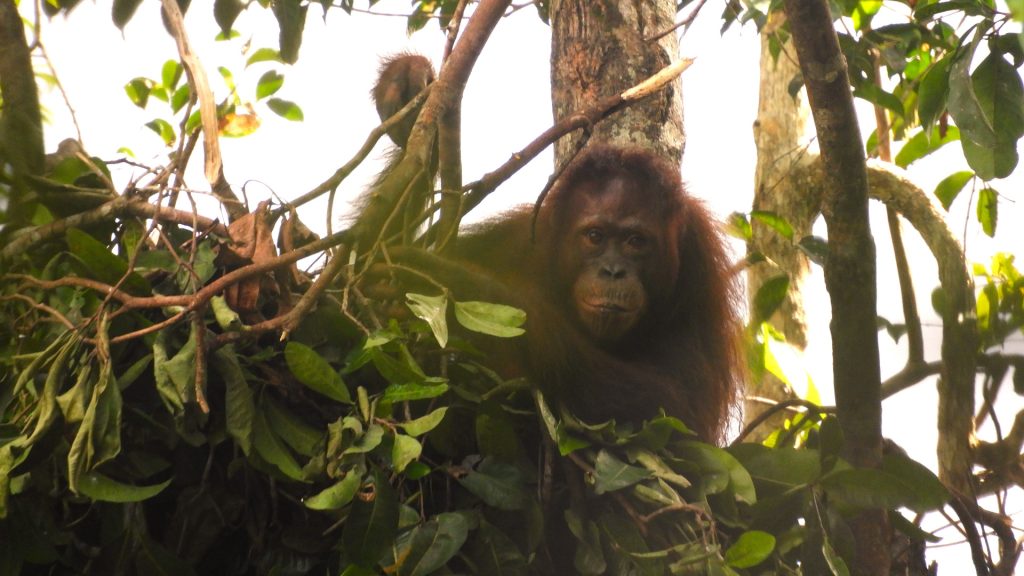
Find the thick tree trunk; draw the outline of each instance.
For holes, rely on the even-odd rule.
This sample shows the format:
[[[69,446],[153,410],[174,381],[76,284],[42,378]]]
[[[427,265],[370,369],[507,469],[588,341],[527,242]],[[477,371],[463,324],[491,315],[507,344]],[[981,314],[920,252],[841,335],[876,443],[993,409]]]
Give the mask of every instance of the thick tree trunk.
[[[816,127],[827,183],[822,209],[828,229],[829,240],[825,276],[833,311],[832,325],[835,389],[839,422],[845,437],[845,456],[853,465],[871,467],[880,465],[882,453],[880,373],[876,324],[876,290],[875,253],[868,220],[866,160],[850,90],[845,60],[840,52],[828,5],[824,0],[785,0],[785,7]],[[852,526],[857,545],[854,572],[867,575],[887,575],[889,571],[888,534],[884,510],[868,511],[855,519]]]
[[[810,235],[812,225],[820,210],[820,199],[808,197],[790,178],[794,169],[807,156],[800,142],[802,127],[800,100],[790,94],[790,86],[800,71],[792,44],[786,41],[778,58],[773,57],[769,45],[772,30],[784,23],[784,16],[777,12],[772,14],[761,36],[760,80],[758,113],[754,134],[757,152],[753,209],[773,212],[785,218],[793,226],[795,239]],[[806,325],[802,297],[803,284],[808,271],[808,261],[790,241],[756,220],[753,224],[753,235],[748,245],[748,251],[763,254],[769,262],[753,266],[748,271],[748,284],[751,301],[765,281],[779,274],[787,274],[790,280],[788,296],[771,319],[772,324],[784,334],[788,343],[802,351],[806,346]],[[745,407],[744,419],[748,424],[768,408],[761,399],[780,401],[792,398],[792,390],[772,375],[766,374],[761,380],[748,383]],[[780,413],[755,431],[747,440],[758,441],[781,425],[787,415]]]
[[[641,2],[629,0],[551,0],[550,19],[552,31],[551,73],[553,113],[556,122],[578,110],[588,107],[603,97],[625,90],[658,71],[677,57],[678,41],[674,32],[655,42],[648,39],[673,26],[677,3],[671,0],[656,0]],[[652,150],[675,164],[680,164],[685,138],[683,130],[681,88],[676,84],[636,106],[630,107],[593,127],[592,140],[625,145],[635,145]],[[575,134],[556,143],[556,165],[560,166],[572,155],[580,136]]]
[[[19,201],[26,176],[40,174],[43,168],[44,156],[42,124],[36,84],[23,23],[13,0],[0,0],[0,100],[3,108],[0,112],[0,165],[7,163],[13,168],[16,186],[6,208],[8,219],[16,225],[25,223],[31,214],[22,213]]]

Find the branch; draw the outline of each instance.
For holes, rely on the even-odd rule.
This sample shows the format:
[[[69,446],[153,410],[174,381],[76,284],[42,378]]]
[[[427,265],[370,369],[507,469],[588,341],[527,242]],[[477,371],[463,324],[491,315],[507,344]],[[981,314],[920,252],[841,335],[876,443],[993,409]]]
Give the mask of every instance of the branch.
[[[676,79],[694,62],[692,58],[683,58],[667,66],[639,84],[620,93],[606,98],[589,108],[578,112],[553,125],[498,168],[464,187],[465,197],[463,204],[462,214],[466,214],[478,205],[489,194],[554,142],[572,131],[591,126],[625,107],[632,105],[659,91]]]
[[[465,30],[439,74],[411,132],[403,157],[383,179],[370,197],[354,228],[354,234],[362,248],[369,247],[368,239],[375,233],[385,237],[389,235],[386,229],[374,230],[381,223],[389,220],[389,215],[403,210],[405,206],[402,199],[410,185],[427,172],[438,123],[456,104],[463,92],[466,82],[479,55],[497,22],[501,19],[511,0],[482,0],[467,24]]]
[[[142,218],[150,218],[170,221],[189,226],[195,225],[204,230],[211,231],[219,235],[228,236],[227,229],[215,220],[196,215],[191,212],[151,204],[141,199],[122,196],[110,201],[94,209],[51,222],[47,224],[19,232],[12,241],[0,251],[0,261],[9,260],[40,243],[65,234],[68,229],[85,227],[107,221],[111,219],[130,215]]]
[[[219,147],[219,131],[216,106],[206,73],[199,59],[193,51],[184,27],[183,16],[176,0],[161,0],[168,27],[175,41],[190,84],[199,102],[204,139],[205,165],[205,174],[213,192],[224,204],[230,218],[234,220],[244,215],[246,211],[243,205],[227,184],[223,171],[222,159]]]

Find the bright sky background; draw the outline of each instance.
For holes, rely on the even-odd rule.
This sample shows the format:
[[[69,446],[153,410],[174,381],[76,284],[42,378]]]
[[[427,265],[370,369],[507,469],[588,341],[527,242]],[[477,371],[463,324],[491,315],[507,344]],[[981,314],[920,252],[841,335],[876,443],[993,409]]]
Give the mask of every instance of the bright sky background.
[[[350,15],[333,9],[325,20],[315,2],[309,11],[300,59],[294,67],[276,66],[286,75],[283,89],[275,95],[301,104],[306,120],[297,124],[279,118],[260,103],[255,106],[264,123],[254,136],[221,140],[226,176],[236,191],[245,191],[251,206],[266,198],[294,199],[323,181],[354,154],[378,119],[368,96],[380,56],[411,49],[439,61],[445,38],[435,23],[408,39],[404,17]],[[69,16],[44,24],[41,36],[76,114],[87,151],[108,161],[122,156],[117,149],[128,146],[140,162],[158,165],[166,153],[161,140],[143,124],[157,116],[171,121],[169,108],[152,101],[145,112],[130,104],[122,87],[135,76],[159,77],[163,61],[177,58],[176,47],[159,22],[159,2],[144,2],[122,35],[111,22],[109,2],[84,2]],[[752,125],[756,115],[758,80],[758,39],[752,27],[719,35],[719,6],[711,2],[682,40],[681,54],[697,60],[683,76],[687,145],[682,172],[692,194],[705,200],[717,215],[750,210],[755,159]],[[551,124],[548,68],[550,33],[529,6],[500,23],[480,58],[466,90],[463,111],[464,174],[467,182],[498,166]],[[256,9],[242,14],[234,28],[250,35],[228,42],[213,42],[217,29],[206,2],[196,2],[185,19],[190,38],[207,71],[218,101],[228,93],[215,68],[223,65],[234,71],[243,99],[254,99],[255,82],[272,65],[263,63],[244,70],[243,46],[251,38],[251,49],[277,46],[277,28],[268,11]],[[989,254],[996,249],[1024,254],[1024,169],[1019,168],[1013,179],[993,183],[1000,192],[998,236],[993,240],[981,233],[965,191],[951,209],[949,224],[966,245],[969,260],[987,263]],[[935,466],[934,385],[923,383],[885,402],[884,431],[926,465]],[[807,366],[826,403],[832,402],[829,306],[820,270],[816,269],[808,285],[809,349]],[[903,226],[926,330],[926,358],[938,359],[941,328],[929,305],[931,289],[938,283],[935,262],[909,226]],[[874,203],[872,213],[879,254],[879,313],[897,323],[902,317],[883,207]],[[480,209],[487,212],[534,199],[551,170],[550,150],[502,186]],[[46,128],[46,146],[51,152],[62,139],[76,136],[70,113],[58,90],[42,90],[50,123]],[[930,190],[951,171],[966,169],[954,143],[949,151],[913,165],[912,176],[923,189]],[[339,189],[333,228],[341,227],[341,212],[376,173],[385,148],[381,143],[371,158],[374,164],[357,170]],[[966,547],[932,549],[929,559],[938,560],[943,574],[973,573]],[[905,345],[894,345],[885,334],[879,335],[884,377],[899,371],[905,360]],[[325,230],[326,200],[302,207],[299,217],[315,230]],[[197,190],[209,190],[203,177],[200,145],[193,158],[189,185]],[[375,12],[400,14],[410,8],[408,0],[383,0],[373,7]],[[1005,428],[1023,403],[1004,392]],[[121,168],[114,174],[119,187],[142,170]],[[1024,351],[1024,340],[1017,334],[1010,351]],[[860,102],[860,117],[871,121],[871,110]],[[31,18],[31,2],[22,2],[22,13]],[[946,531],[947,541],[958,542],[958,534]],[[1022,510],[1019,497],[1009,512]],[[816,233],[825,237],[824,225]]]

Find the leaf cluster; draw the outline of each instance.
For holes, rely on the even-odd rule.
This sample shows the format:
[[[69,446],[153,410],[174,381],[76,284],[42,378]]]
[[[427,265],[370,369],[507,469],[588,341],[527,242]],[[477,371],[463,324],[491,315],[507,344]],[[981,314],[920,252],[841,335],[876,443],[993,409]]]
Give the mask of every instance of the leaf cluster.
[[[241,334],[243,317],[271,313],[302,292],[302,283],[288,285],[291,295],[268,289],[265,280],[195,308],[185,321],[147,332],[189,307],[189,300],[237,266],[238,247],[215,233],[199,237],[181,226],[162,226],[167,242],[154,246],[129,218],[118,221],[111,246],[76,228],[31,258],[21,259],[2,285],[2,314],[18,321],[2,329],[0,407],[0,550],[8,566],[117,574],[158,570],[181,574],[322,571],[343,574],[560,574],[564,573],[723,574],[784,573],[825,559],[839,567],[850,549],[844,519],[864,507],[931,509],[942,505],[946,494],[930,473],[903,457],[893,457],[881,471],[852,469],[837,457],[842,442],[831,419],[799,418],[769,446],[742,444],[724,449],[694,441],[681,421],[662,416],[637,427],[614,422],[584,423],[547,402],[527,382],[502,380],[466,338],[467,331],[515,338],[522,312],[486,303],[454,303],[456,325],[448,326],[447,299],[409,294],[416,316],[363,334],[329,291],[284,341]]]

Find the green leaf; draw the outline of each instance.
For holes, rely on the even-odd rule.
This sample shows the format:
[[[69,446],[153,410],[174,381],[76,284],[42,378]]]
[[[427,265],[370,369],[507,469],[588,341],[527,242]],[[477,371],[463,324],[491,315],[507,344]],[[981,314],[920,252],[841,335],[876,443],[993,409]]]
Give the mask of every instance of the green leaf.
[[[385,389],[382,399],[391,402],[398,402],[429,399],[438,397],[446,393],[450,387],[447,384],[441,383],[439,384],[392,384]]]
[[[978,66],[971,76],[974,89],[985,116],[990,120],[998,139],[997,144],[1001,146],[1012,145],[1024,134],[1024,83],[1015,67],[1004,59],[1001,54],[990,53]]]
[[[440,407],[426,415],[404,423],[399,423],[398,426],[402,427],[406,433],[412,436],[419,436],[428,432],[436,427],[444,418],[448,408],[446,407]]]
[[[820,266],[824,266],[827,259],[828,251],[828,245],[826,240],[817,236],[810,235],[802,238],[799,242],[797,246],[810,260]]]
[[[949,175],[940,182],[936,187],[933,194],[939,199],[943,207],[948,211],[952,203],[966,185],[975,175],[972,171],[961,171]]]
[[[790,223],[783,217],[774,212],[757,210],[751,211],[751,218],[760,222],[768,226],[774,230],[780,235],[788,240],[792,240],[794,232]]]
[[[191,97],[191,87],[186,83],[175,90],[170,101],[172,111],[176,114],[188,103]]]
[[[809,485],[816,481],[821,474],[821,458],[816,450],[798,450],[791,448],[769,448],[760,444],[745,443],[730,447],[729,451],[743,466],[755,482],[762,497],[776,495]]]
[[[277,92],[283,85],[285,77],[273,69],[264,73],[258,81],[256,89],[256,99],[261,100],[270,96]]]
[[[594,471],[595,491],[598,495],[624,488],[651,477],[651,472],[642,468],[629,465],[617,459],[606,450],[600,450],[596,458]]]
[[[922,130],[918,132],[906,142],[897,154],[894,161],[898,166],[905,168],[914,162],[932,153],[949,143],[960,139],[960,133],[957,128],[950,126],[942,136],[937,126],[932,129],[930,134]]]
[[[872,83],[865,82],[857,86],[853,93],[855,97],[861,98],[873,104],[887,109],[893,112],[896,116],[900,117],[904,116],[905,112],[901,100],[893,94]]]
[[[726,561],[730,566],[738,568],[750,568],[758,565],[771,556],[775,548],[776,540],[772,534],[757,530],[751,530],[743,533],[735,543],[727,549],[724,556]]]
[[[212,365],[213,369],[220,374],[221,378],[225,385],[225,416],[227,432],[246,455],[250,455],[253,439],[253,418],[256,410],[252,392],[246,380],[245,375],[232,345],[228,345],[214,351],[213,355],[215,360]]]
[[[296,103],[278,98],[271,98],[267,101],[267,105],[273,112],[286,119],[292,121],[304,121],[304,116],[302,110]]]
[[[504,533],[493,525],[481,519],[479,528],[470,546],[469,555],[477,566],[477,574],[485,574],[491,576],[526,576],[530,574],[527,561],[515,543]]]
[[[112,18],[113,22],[119,29],[123,30],[128,21],[133,17],[142,0],[114,0],[112,8]]]
[[[523,509],[530,500],[529,492],[522,474],[515,466],[497,461],[491,458],[485,458],[476,470],[471,470],[464,476],[458,478],[458,482],[471,493],[479,498],[488,506],[502,510],[510,511]]]
[[[974,40],[956,54],[951,65],[949,81],[948,109],[961,131],[963,141],[968,141],[989,148],[997,146],[997,136],[990,119],[985,114],[979,101],[970,73],[970,66],[981,36],[980,29]]]
[[[135,486],[118,482],[95,471],[84,475],[78,482],[78,493],[94,500],[119,503],[139,502],[154,497],[172,483],[173,477],[159,484],[148,486]]]
[[[732,236],[745,241],[752,239],[752,229],[751,224],[746,214],[739,212],[733,212],[729,217],[727,222],[728,226],[728,233]]]
[[[161,73],[162,86],[168,90],[173,90],[177,85],[183,73],[183,67],[177,60],[169,59],[163,65]]]
[[[353,469],[348,471],[343,479],[312,497],[306,498],[303,502],[306,507],[315,510],[338,510],[349,504],[353,499],[361,483],[362,471],[358,469]]]
[[[170,146],[176,140],[176,134],[174,128],[165,120],[157,118],[145,124],[149,128],[155,132],[163,141],[166,146]]]
[[[354,443],[343,451],[342,455],[358,454],[362,454],[371,452],[383,442],[384,434],[384,428],[377,424],[371,424],[362,435],[358,437]]]
[[[296,415],[268,397],[264,397],[262,403],[270,426],[289,447],[299,454],[309,457],[313,456],[318,445],[324,437],[323,429],[318,430],[310,426]]]
[[[351,511],[345,522],[341,538],[342,548],[349,559],[363,567],[370,568],[377,564],[394,543],[398,528],[399,513],[398,496],[387,480],[386,473],[382,470],[374,470],[371,482],[359,493],[359,497],[354,500]]]
[[[449,333],[446,317],[447,305],[447,296],[443,294],[436,296],[430,296],[414,293],[406,293],[407,305],[414,315],[427,322],[440,347],[444,348],[447,344]]]
[[[237,18],[245,8],[245,3],[240,0],[215,0],[214,5],[214,17],[221,30],[225,35],[230,32]]]
[[[1005,177],[1012,173],[1019,161],[1017,150],[1011,147],[1003,146],[991,148],[982,146],[967,140],[961,139],[961,146],[969,166],[984,180],[989,180]]]
[[[393,573],[399,576],[424,576],[433,573],[447,564],[463,546],[469,533],[470,523],[466,513],[462,512],[442,513],[407,532],[403,533],[396,541],[394,556],[398,560],[385,567],[385,572],[389,574]]]
[[[906,483],[901,478],[882,470],[855,468],[834,471],[822,478],[821,483],[830,496],[862,508],[878,508],[890,510],[905,506],[916,512],[928,511],[933,501],[931,496],[923,497],[916,492],[917,487]]]
[[[352,401],[348,390],[338,372],[314,350],[304,344],[294,341],[289,341],[285,348],[285,358],[290,370],[297,380],[309,388],[327,397],[342,403],[351,404]]]
[[[520,309],[506,305],[475,301],[455,302],[455,315],[458,322],[466,328],[472,331],[498,337],[513,337],[521,335],[525,332],[521,327],[526,319],[526,312]]]
[[[140,108],[145,108],[148,102],[149,95],[152,91],[153,81],[147,78],[142,77],[138,77],[131,80],[125,85],[124,89],[131,102]]]
[[[279,35],[280,51],[282,59],[285,63],[294,64],[297,60],[301,44],[306,15],[308,6],[298,0],[282,0],[271,3],[273,12],[278,22],[280,31]]]
[[[768,279],[759,287],[754,298],[754,318],[756,324],[769,319],[782,304],[787,297],[790,280],[788,275],[784,274],[779,274]]]
[[[914,511],[922,513],[942,508],[950,500],[950,495],[947,489],[933,472],[923,465],[904,455],[891,454],[884,456],[882,466],[883,471],[897,478],[912,489],[913,500],[905,506]]]
[[[268,424],[264,409],[257,411],[253,420],[253,444],[256,449],[256,453],[264,460],[274,466],[286,476],[295,480],[304,481],[305,479],[301,468]]]
[[[979,193],[978,200],[976,209],[978,221],[982,224],[982,228],[986,235],[993,237],[996,231],[998,212],[998,193],[990,187],[985,187]]]
[[[410,463],[419,457],[422,451],[422,445],[414,437],[396,433],[394,436],[394,442],[392,448],[392,466],[396,472],[403,472]]]
[[[849,570],[845,562],[839,554],[834,549],[827,535],[823,538],[822,551],[823,555],[833,575],[834,576],[850,576]]]
[[[282,62],[280,54],[277,50],[270,48],[260,48],[253,53],[246,61],[246,67],[250,66],[256,63],[263,62]]]
[[[136,295],[145,295],[151,292],[150,284],[135,272],[128,273],[128,262],[112,253],[106,246],[87,233],[72,227],[66,231],[66,239],[69,249],[88,269],[92,278],[109,285],[116,285],[120,283],[122,289]]]

